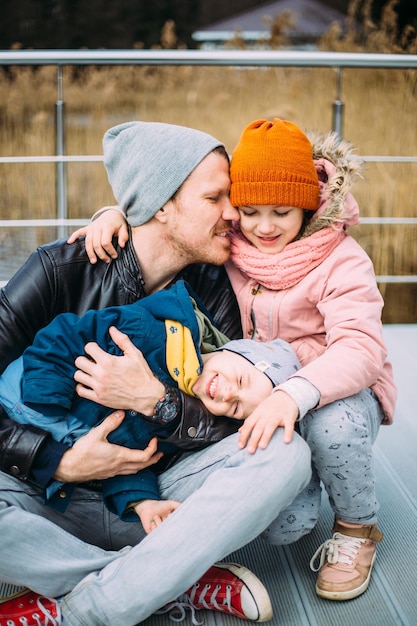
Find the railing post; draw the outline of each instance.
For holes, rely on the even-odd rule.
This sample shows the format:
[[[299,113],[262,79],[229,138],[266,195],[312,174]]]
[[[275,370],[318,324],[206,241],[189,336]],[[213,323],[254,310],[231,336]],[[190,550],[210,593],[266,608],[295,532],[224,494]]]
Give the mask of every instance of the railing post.
[[[55,106],[56,114],[56,156],[63,156],[65,153],[64,108],[63,96],[62,75],[62,66],[58,65],[57,83],[58,87],[58,92],[57,101]],[[57,162],[56,167],[56,184],[57,206],[57,219],[67,219],[68,215],[67,206],[66,179],[66,164],[63,162]],[[66,231],[65,226],[57,226],[57,234],[58,238],[66,236]]]
[[[338,69],[337,86],[337,90],[336,99],[333,103],[333,117],[332,128],[337,134],[341,140],[343,136],[343,115],[344,105],[341,99],[342,83],[342,69],[340,66]]]

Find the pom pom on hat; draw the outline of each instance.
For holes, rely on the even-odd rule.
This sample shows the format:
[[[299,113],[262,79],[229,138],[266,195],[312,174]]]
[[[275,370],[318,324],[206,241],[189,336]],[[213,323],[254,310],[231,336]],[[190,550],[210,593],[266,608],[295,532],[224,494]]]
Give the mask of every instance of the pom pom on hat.
[[[285,341],[278,339],[268,342],[259,342],[252,339],[241,339],[230,341],[217,350],[227,350],[239,354],[251,362],[254,366],[268,377],[274,386],[283,383],[290,376],[289,371],[294,373],[300,369],[301,365],[295,352],[291,346]]]
[[[297,207],[308,210],[316,210],[319,205],[320,188],[312,153],[312,147],[306,135],[294,123],[276,118],[272,121],[258,120],[250,123],[244,130],[232,155],[230,172],[231,180],[231,201],[234,206],[269,205]]]
[[[208,154],[223,144],[209,134],[187,127],[155,122],[146,122],[137,121],[121,124],[110,129],[105,134],[103,140],[104,163],[115,198],[119,204],[126,212],[127,220],[130,225],[137,226],[146,223],[167,203],[191,173]]]

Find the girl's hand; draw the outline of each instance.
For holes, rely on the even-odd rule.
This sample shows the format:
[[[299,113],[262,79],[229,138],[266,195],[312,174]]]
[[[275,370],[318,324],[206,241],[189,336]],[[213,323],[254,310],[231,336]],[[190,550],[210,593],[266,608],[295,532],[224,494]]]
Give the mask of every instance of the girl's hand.
[[[140,519],[145,532],[149,534],[152,531],[158,526],[176,509],[180,506],[180,503],[172,500],[162,500],[158,501],[154,500],[143,500],[134,507],[135,510]]]
[[[254,453],[258,447],[262,449],[266,448],[275,430],[280,427],[284,427],[284,443],[291,443],[294,430],[294,425],[298,417],[298,407],[294,400],[284,391],[277,391],[261,402],[255,410],[245,421],[238,431],[240,435],[238,444],[240,448],[246,447],[249,453]]]
[[[91,264],[95,264],[98,258],[107,263],[117,257],[117,252],[114,247],[112,241],[114,236],[118,236],[118,245],[123,248],[128,239],[128,227],[123,213],[116,207],[104,207],[98,212],[99,216],[88,225],[73,232],[67,241],[68,244],[75,242],[77,238],[85,236],[85,248]]]

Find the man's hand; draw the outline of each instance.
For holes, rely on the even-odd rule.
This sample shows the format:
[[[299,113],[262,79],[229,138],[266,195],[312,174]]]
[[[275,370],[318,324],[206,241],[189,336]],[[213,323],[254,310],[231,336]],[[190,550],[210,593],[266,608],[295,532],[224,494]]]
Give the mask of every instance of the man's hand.
[[[285,391],[277,391],[261,402],[240,428],[239,447],[244,449],[245,445],[249,453],[254,453],[257,448],[266,448],[275,430],[280,427],[284,427],[284,443],[290,443],[294,432],[294,425],[298,416],[298,408],[294,400]]]
[[[119,331],[115,327],[111,327],[109,332],[113,340],[123,352],[123,356],[109,355],[94,342],[86,344],[85,351],[90,358],[83,356],[76,358],[75,365],[78,369],[73,377],[77,381],[76,390],[79,396],[93,401],[102,405],[116,409],[131,409],[148,416],[152,415],[156,403],[165,393],[165,387],[154,375],[148,365],[141,351],[137,349],[127,336]]]
[[[75,242],[77,238],[85,236],[85,248],[91,264],[95,264],[98,258],[107,263],[112,259],[117,258],[117,252],[114,247],[112,241],[114,236],[118,236],[118,245],[123,248],[128,239],[128,229],[126,221],[122,212],[116,207],[105,207],[100,210],[104,212],[88,225],[73,232],[67,241],[68,244]]]
[[[143,500],[134,507],[136,512],[140,519],[145,532],[149,534],[152,531],[158,526],[176,509],[180,506],[180,503],[172,500],[147,500]]]
[[[124,411],[116,411],[110,415],[98,426],[90,430],[87,434],[76,441],[73,447],[65,452],[53,478],[63,482],[81,482],[91,480],[102,480],[117,475],[134,474],[143,469],[157,463],[164,454],[157,451],[157,438],[152,439],[147,447],[143,450],[130,449],[107,442],[107,436],[120,425],[124,418]]]

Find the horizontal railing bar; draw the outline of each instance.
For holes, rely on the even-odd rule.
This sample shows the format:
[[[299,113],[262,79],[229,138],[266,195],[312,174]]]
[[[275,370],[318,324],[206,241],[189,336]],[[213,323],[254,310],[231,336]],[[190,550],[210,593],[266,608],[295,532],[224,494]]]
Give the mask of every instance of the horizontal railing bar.
[[[0,220],[0,227],[4,228],[9,227],[33,227],[56,226],[71,226],[84,225],[90,222],[88,219],[21,219],[19,220]],[[408,225],[413,224],[417,224],[417,218],[399,217],[360,217],[360,224],[380,224],[389,225],[404,224]]]
[[[103,155],[70,155],[50,156],[44,155],[42,156],[6,156],[0,157],[0,163],[38,163],[47,162],[55,163],[64,162],[103,162]],[[394,162],[403,163],[408,162],[412,163],[417,162],[417,156],[361,156],[361,159],[366,162]]]
[[[417,55],[364,53],[268,50],[266,51],[240,50],[86,50],[14,50],[0,52],[0,65],[114,65],[131,64],[150,65],[201,65],[216,66],[220,65],[239,66],[293,66],[316,67],[386,68],[408,69],[417,67]]]
[[[62,155],[58,156],[44,156],[28,156],[0,157],[0,163],[35,163],[37,162],[42,163],[49,162],[53,163],[66,162],[103,162],[103,155],[82,155],[66,156]]]
[[[400,276],[402,275],[380,275],[375,277],[378,283],[417,283],[417,275]]]
[[[39,219],[5,220],[0,220],[0,227],[4,228],[15,227],[27,227],[72,226],[83,226],[89,223],[92,220],[86,219],[75,218],[77,219]]]
[[[387,225],[394,224],[417,224],[417,218],[411,217],[359,217],[360,224],[383,224]]]
[[[383,275],[379,276],[376,276],[377,283],[382,284],[398,284],[405,283],[403,284],[409,283],[407,284],[417,283],[417,276],[398,276]],[[3,281],[0,281],[0,288],[4,287],[8,282],[7,280]]]
[[[362,156],[360,157],[363,161],[370,162],[397,162],[401,163],[408,162],[417,162],[417,156]]]

